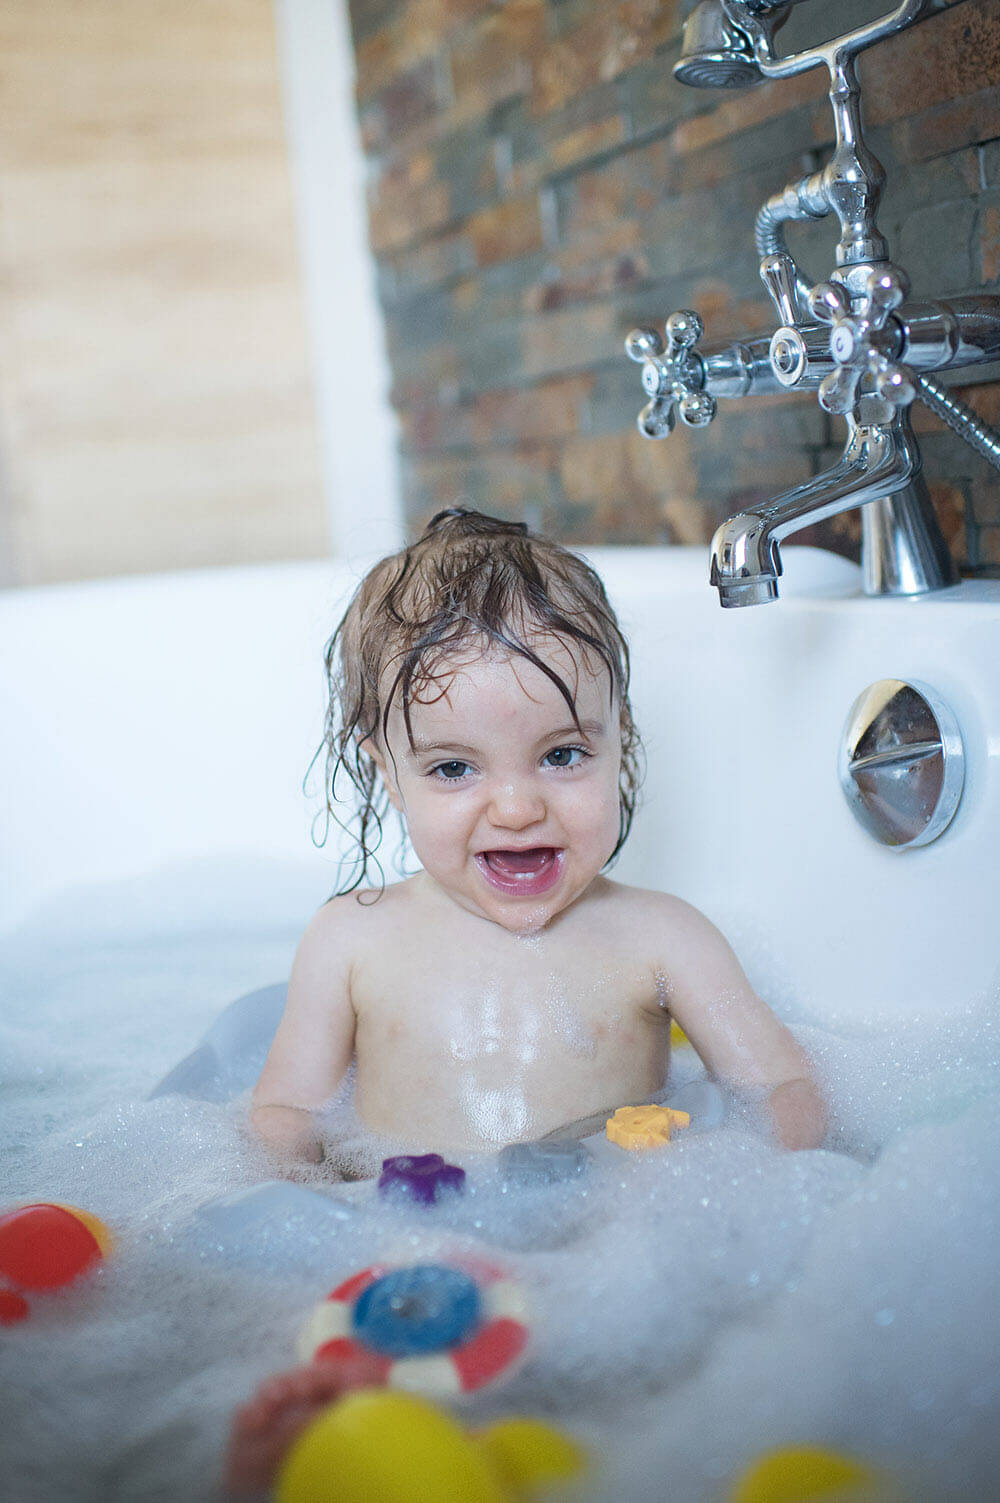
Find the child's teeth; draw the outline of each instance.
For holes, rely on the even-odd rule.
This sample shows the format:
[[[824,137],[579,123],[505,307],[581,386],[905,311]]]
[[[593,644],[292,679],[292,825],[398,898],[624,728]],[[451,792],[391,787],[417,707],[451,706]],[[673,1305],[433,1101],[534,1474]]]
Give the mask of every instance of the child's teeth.
[[[518,877],[527,877],[535,875],[545,867],[552,858],[551,848],[534,848],[526,851],[491,851],[487,853],[487,862],[496,870],[504,875]]]

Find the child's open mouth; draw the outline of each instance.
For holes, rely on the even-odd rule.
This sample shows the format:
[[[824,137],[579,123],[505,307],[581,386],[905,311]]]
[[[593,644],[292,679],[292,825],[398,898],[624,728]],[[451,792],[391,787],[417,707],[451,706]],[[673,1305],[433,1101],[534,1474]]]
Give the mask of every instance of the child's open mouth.
[[[528,849],[500,849],[484,851],[478,854],[476,859],[484,876],[491,886],[507,894],[535,896],[545,892],[555,884],[561,873],[563,862],[563,851],[552,847],[536,847]]]

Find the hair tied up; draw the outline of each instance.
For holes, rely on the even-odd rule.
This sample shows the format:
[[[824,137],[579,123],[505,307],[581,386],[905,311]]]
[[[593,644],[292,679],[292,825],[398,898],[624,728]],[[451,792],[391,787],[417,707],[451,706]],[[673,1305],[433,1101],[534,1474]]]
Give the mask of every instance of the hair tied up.
[[[443,510],[435,514],[427,525],[422,536],[426,538],[443,529],[450,521],[461,521],[464,525],[457,531],[464,535],[496,535],[511,534],[519,536],[527,536],[529,531],[527,524],[494,518],[463,507],[451,507]]]

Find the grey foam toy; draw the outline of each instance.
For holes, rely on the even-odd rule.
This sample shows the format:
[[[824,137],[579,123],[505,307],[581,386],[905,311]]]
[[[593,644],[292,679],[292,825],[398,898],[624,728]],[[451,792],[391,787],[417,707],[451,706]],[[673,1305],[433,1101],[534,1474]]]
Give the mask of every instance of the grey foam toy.
[[[331,1239],[356,1218],[356,1209],[328,1193],[284,1180],[272,1180],[224,1194],[205,1203],[195,1211],[186,1236],[201,1256],[243,1263],[294,1261],[296,1266],[326,1265]]]
[[[592,1157],[591,1153],[581,1142],[571,1139],[553,1139],[508,1145],[499,1154],[499,1169],[501,1177],[506,1183],[522,1186],[537,1186],[565,1182],[583,1173]]]
[[[723,1125],[728,1112],[728,1104],[725,1092],[714,1082],[706,1079],[692,1080],[671,1095],[667,1105],[673,1109],[686,1111],[692,1120],[685,1131],[689,1133],[707,1131]]]
[[[279,983],[256,990],[239,998],[224,1009],[196,1048],[176,1065],[151,1092],[149,1099],[177,1094],[200,1100],[217,1102],[228,1101],[251,1087],[259,1076],[285,1006],[287,983]]]

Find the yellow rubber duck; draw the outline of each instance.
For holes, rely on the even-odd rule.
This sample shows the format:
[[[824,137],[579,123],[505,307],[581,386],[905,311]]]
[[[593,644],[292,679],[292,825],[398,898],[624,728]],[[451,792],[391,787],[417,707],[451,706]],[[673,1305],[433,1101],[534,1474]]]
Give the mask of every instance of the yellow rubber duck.
[[[584,1454],[574,1442],[551,1426],[531,1418],[509,1418],[477,1434],[467,1432],[443,1410],[416,1395],[388,1389],[364,1389],[348,1395],[325,1410],[300,1435],[286,1457],[278,1477],[275,1494],[277,1503],[527,1503],[534,1489],[576,1476],[585,1468]]]

